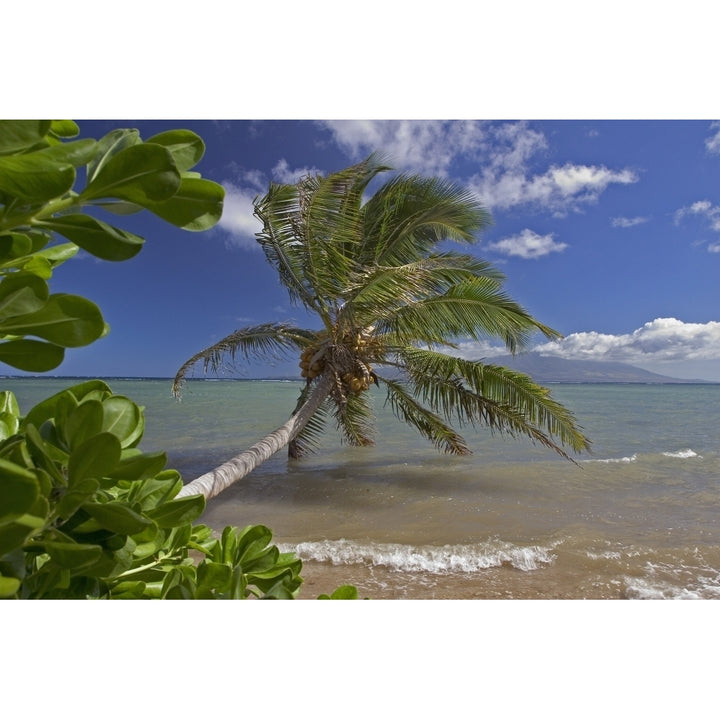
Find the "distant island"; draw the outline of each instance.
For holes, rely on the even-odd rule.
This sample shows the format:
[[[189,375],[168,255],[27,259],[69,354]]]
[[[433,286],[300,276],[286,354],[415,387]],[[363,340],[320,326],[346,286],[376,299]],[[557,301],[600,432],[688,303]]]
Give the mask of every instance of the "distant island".
[[[528,374],[538,383],[633,383],[656,384],[712,384],[711,381],[696,379],[679,379],[647,371],[625,363],[605,361],[573,360],[541,355],[535,351],[514,356],[508,355],[488,359],[489,363],[500,365]]]

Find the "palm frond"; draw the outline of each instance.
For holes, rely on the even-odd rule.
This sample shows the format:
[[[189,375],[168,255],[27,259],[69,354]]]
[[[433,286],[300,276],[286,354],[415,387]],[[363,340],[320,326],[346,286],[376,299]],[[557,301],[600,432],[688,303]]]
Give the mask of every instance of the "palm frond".
[[[377,155],[372,155],[364,161],[328,176],[311,175],[301,178],[295,185],[271,185],[270,190],[263,198],[255,201],[255,214],[263,224],[263,230],[256,236],[268,260],[278,272],[292,299],[319,313],[326,320],[347,283],[348,276],[356,267],[355,248],[361,241],[361,212],[362,194],[367,185],[378,173],[388,169]]]
[[[315,331],[301,329],[286,323],[268,323],[239,329],[212,345],[195,354],[186,361],[177,372],[173,382],[173,395],[179,396],[187,374],[197,363],[202,362],[204,373],[210,369],[215,373],[224,362],[234,363],[237,354],[246,359],[255,358],[263,360],[274,360],[285,356],[289,351],[307,347],[316,339],[317,335]]]
[[[345,296],[348,302],[352,303],[355,313],[367,315],[367,325],[375,321],[378,307],[386,314],[415,302],[443,294],[455,286],[478,277],[489,278],[498,283],[504,280],[504,275],[487,262],[469,255],[450,252],[431,256],[408,264],[396,266],[372,266],[364,268],[353,277],[346,290]]]
[[[310,308],[316,307],[315,292],[304,271],[305,261],[305,250],[297,234],[298,188],[294,185],[282,185],[271,183],[268,193],[262,199],[256,199],[254,204],[255,216],[263,223],[263,228],[255,237],[263,250],[268,261],[276,270],[282,283],[287,290],[293,302],[299,302]]]
[[[443,179],[404,175],[400,175],[387,182],[363,207],[364,221],[364,240],[358,259],[361,264],[400,265],[416,261],[427,255],[440,242],[444,240],[471,243],[476,240],[476,234],[490,225],[493,220],[471,191],[461,186]]]
[[[438,449],[448,454],[461,455],[472,454],[463,437],[437,414],[421,404],[406,388],[403,384],[397,381],[378,376],[380,380],[387,389],[387,403],[397,418],[416,428],[420,435],[431,442]]]
[[[512,353],[526,346],[535,333],[540,332],[550,338],[559,338],[559,333],[538,322],[523,308],[502,291],[498,282],[492,277],[478,277],[455,284],[444,293],[401,306],[380,308],[376,323],[378,330],[406,338],[408,344],[415,342],[440,343],[447,338],[468,337],[478,340],[488,337],[500,337]]]
[[[346,395],[339,403],[336,397],[334,399],[334,414],[337,424],[337,428],[340,432],[343,439],[348,445],[356,447],[374,445],[373,435],[375,419],[369,403],[368,393]]]
[[[588,451],[590,442],[577,424],[572,412],[555,400],[548,389],[538,385],[527,375],[499,366],[459,358],[433,351],[407,347],[401,354],[400,361],[416,394],[433,409],[449,418],[454,418],[459,424],[484,425],[495,431],[513,436],[524,435],[570,459],[558,443],[569,446],[576,452]]]

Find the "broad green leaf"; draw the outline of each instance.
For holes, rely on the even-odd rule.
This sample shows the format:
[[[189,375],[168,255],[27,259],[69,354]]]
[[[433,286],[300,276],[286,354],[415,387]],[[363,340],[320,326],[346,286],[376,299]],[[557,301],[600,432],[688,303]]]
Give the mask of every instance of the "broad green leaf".
[[[60,567],[65,568],[78,570],[91,565],[98,561],[102,555],[102,548],[97,545],[66,542],[50,541],[45,541],[38,544]]]
[[[127,457],[122,458],[115,468],[106,475],[112,478],[133,481],[152,478],[164,468],[167,462],[167,455],[163,452],[155,453],[141,453]]]
[[[334,590],[330,596],[326,594],[318,596],[318,599],[354,600],[358,599],[358,591],[356,587],[351,585],[343,585]]]
[[[46,303],[49,297],[49,289],[44,280],[32,274],[26,273],[15,273],[4,278],[0,284],[0,322],[6,318],[33,313],[41,309]]]
[[[64,358],[65,349],[54,344],[31,339],[18,339],[4,342],[0,342],[0,361],[14,368],[29,372],[46,372],[59,366]]]
[[[140,250],[144,242],[142,237],[112,226],[102,221],[83,214],[72,214],[58,217],[40,224],[60,234],[93,255],[102,259],[112,261],[123,261],[134,257]]]
[[[232,568],[229,564],[206,561],[200,563],[197,569],[197,577],[198,591],[207,591],[216,590],[219,592],[226,592],[229,588],[232,577]]]
[[[58,461],[63,465],[61,470],[52,452],[60,452],[44,441],[34,424],[24,426],[24,436],[40,481],[45,483],[44,488],[41,484],[41,490],[45,495],[49,495],[53,480],[58,487],[64,487],[67,483],[67,478],[63,471],[68,457],[64,452]],[[43,473],[48,473],[48,479],[44,478]]]
[[[51,264],[45,257],[31,256],[27,258],[24,258],[13,264],[25,272],[33,274],[42,279],[47,280],[51,278],[53,269]]]
[[[180,185],[180,176],[173,162],[170,152],[159,145],[140,144],[128,147],[111,157],[80,195],[82,201],[98,198],[118,198],[145,206],[149,202],[156,202],[168,199],[177,191]]]
[[[173,225],[189,231],[202,231],[214,226],[219,220],[222,214],[225,190],[222,186],[209,180],[183,177],[178,191],[169,199],[159,203],[149,203],[145,206],[152,212]]]
[[[123,448],[131,447],[137,444],[142,437],[145,426],[144,416],[140,407],[126,397],[118,395],[112,395],[103,401],[103,431],[111,433],[119,439]]]
[[[31,237],[24,233],[17,233],[13,232],[0,235],[0,263],[11,260],[30,254],[33,248],[33,243]]]
[[[111,389],[103,380],[93,379],[85,381],[64,389],[39,403],[32,408],[25,417],[22,423],[24,428],[31,424],[39,428],[48,420],[56,416],[59,405],[68,397],[73,397],[76,406],[78,401],[97,393],[103,396],[111,393]]]
[[[205,498],[201,495],[196,495],[172,500],[158,507],[146,511],[147,516],[154,520],[159,527],[164,528],[173,528],[192,521],[196,519],[203,512],[205,505]]]
[[[79,126],[73,120],[51,120],[50,132],[61,138],[75,137],[79,134],[80,130]]]
[[[98,145],[95,157],[88,163],[87,170],[87,183],[92,182],[98,174],[110,160],[114,156],[128,147],[141,143],[139,132],[135,129],[117,129],[110,132],[98,141]]]
[[[32,257],[37,258],[41,258],[47,261],[53,269],[57,266],[76,255],[79,249],[74,243],[62,243],[45,248],[35,252]]]
[[[24,525],[13,521],[8,523],[0,523],[0,558],[5,556],[9,553],[18,550],[32,533],[32,529]]]
[[[74,167],[68,161],[58,161],[46,156],[41,150],[23,155],[0,157],[0,191],[25,202],[32,201],[45,201],[61,196],[72,188],[76,175]]]
[[[87,478],[87,479],[74,483],[73,487],[67,490],[62,496],[56,507],[56,511],[58,516],[63,519],[67,519],[73,516],[80,506],[95,495],[99,487],[99,482],[93,478]]]
[[[112,588],[111,595],[113,599],[139,599],[143,597],[146,589],[146,583],[141,581],[126,581],[119,583]]]
[[[104,528],[123,535],[131,535],[142,532],[146,528],[153,525],[151,521],[134,511],[124,503],[115,501],[105,503],[87,502],[82,505],[82,509],[98,522]]]
[[[34,473],[22,467],[4,459],[0,459],[0,523],[15,519],[31,509],[39,493],[39,487],[37,479]]]
[[[39,311],[0,322],[0,333],[16,335],[35,335],[63,347],[78,347],[87,345],[100,337],[106,328],[101,314],[96,305],[83,297],[66,294],[50,295],[47,302]]]
[[[203,140],[196,134],[188,130],[179,129],[167,131],[148,138],[145,142],[157,144],[167,148],[171,154],[178,170],[183,173],[197,164],[204,155],[205,147]]]
[[[115,467],[120,458],[121,450],[120,443],[117,437],[110,433],[104,432],[91,437],[73,450],[70,455],[68,467],[68,477],[70,486],[79,481],[89,477],[98,478],[102,477]],[[79,409],[83,408],[86,404],[82,404]]]
[[[71,450],[79,447],[102,432],[103,428],[103,407],[102,402],[96,399],[87,399],[75,407],[74,403],[72,409],[66,416],[64,412],[59,412],[56,417],[56,426],[60,434],[66,441]]]
[[[83,139],[70,142],[66,142],[55,145],[41,151],[44,155],[56,162],[68,162],[76,168],[87,164],[94,156],[97,150],[97,142],[92,139]]]
[[[51,121],[45,120],[0,120],[0,155],[4,155],[17,152],[37,145],[46,135],[51,127]]]
[[[20,415],[20,409],[15,394],[11,391],[2,391],[0,394],[0,413],[6,413],[18,418]]]
[[[16,593],[20,586],[21,582],[19,579],[15,578],[7,577],[0,575],[0,598],[7,598]]]

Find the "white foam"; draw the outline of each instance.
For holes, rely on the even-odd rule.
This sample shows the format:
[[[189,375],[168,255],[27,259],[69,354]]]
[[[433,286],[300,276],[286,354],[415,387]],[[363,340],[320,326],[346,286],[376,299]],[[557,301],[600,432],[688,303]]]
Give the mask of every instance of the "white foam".
[[[693,449],[686,449],[674,452],[663,452],[662,455],[669,457],[683,459],[694,457],[700,457]]]
[[[343,539],[335,541],[304,542],[283,549],[294,551],[301,559],[336,564],[365,564],[373,566],[383,566],[395,570],[410,572],[424,572],[434,574],[457,573],[471,573],[506,564],[524,572],[535,570],[541,565],[551,564],[555,558],[549,548],[537,546],[520,546],[507,542],[496,540],[471,545],[417,546],[387,543],[355,543]]]
[[[626,576],[625,581],[626,585],[625,594],[628,599],[701,599],[703,596],[698,591],[690,590],[684,587],[674,586],[669,583],[659,582],[654,582],[641,578],[627,578]]]
[[[633,454],[632,456],[628,457],[615,458],[599,459],[592,459],[584,462],[609,463],[629,463],[636,462],[637,458],[637,454]]]

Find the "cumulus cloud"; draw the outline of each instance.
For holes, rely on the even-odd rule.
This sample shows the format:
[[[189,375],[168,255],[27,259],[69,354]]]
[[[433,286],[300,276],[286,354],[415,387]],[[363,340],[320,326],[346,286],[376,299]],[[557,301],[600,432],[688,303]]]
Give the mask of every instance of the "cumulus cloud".
[[[567,248],[567,244],[556,242],[552,233],[545,235],[540,235],[529,229],[525,229],[520,233],[500,240],[487,246],[491,250],[510,256],[514,256],[526,259],[536,259],[554,252],[560,252]]]
[[[674,318],[658,318],[627,334],[610,334],[591,331],[570,334],[561,340],[543,343],[529,349],[544,355],[572,360],[610,361],[627,363],[660,372],[674,367],[673,373],[687,376],[693,366],[708,374],[708,362],[720,361],[720,322],[712,321],[705,323],[686,323]],[[506,348],[486,342],[467,341],[459,343],[454,353],[469,360],[490,359],[509,354]],[[717,374],[716,368],[710,372]]]
[[[714,131],[713,135],[705,140],[706,149],[712,154],[716,154],[720,153],[720,122],[716,121],[710,124],[710,129]]]
[[[611,223],[612,227],[629,228],[649,221],[649,218],[640,216],[630,218],[624,217],[620,217],[612,218]]]
[[[610,184],[630,184],[638,181],[638,176],[634,171],[627,169],[615,171],[602,166],[568,164],[561,166],[551,166],[544,174],[530,175],[528,168],[524,166],[504,169],[488,168],[472,178],[470,184],[475,193],[489,206],[506,209],[514,206],[526,204],[549,211],[558,216],[579,210],[582,205],[595,203]]]
[[[658,318],[645,324],[631,333],[617,335],[594,332],[583,332],[570,334],[560,341],[544,343],[534,349],[542,354],[572,359],[607,360],[635,363],[682,361],[695,360],[720,360],[720,322],[712,321],[705,323],[687,323],[674,318]]]
[[[457,180],[469,186],[487,207],[504,209],[525,204],[560,215],[597,201],[601,193],[611,184],[627,184],[637,182],[638,175],[630,169],[614,170],[599,166],[568,163],[551,167],[540,173],[532,171],[531,164],[549,148],[544,134],[534,129],[526,122],[493,123],[482,121],[344,121],[322,122],[332,134],[334,142],[356,160],[375,150],[385,153],[397,169],[439,176],[447,176],[453,163],[459,163],[466,169]]]

